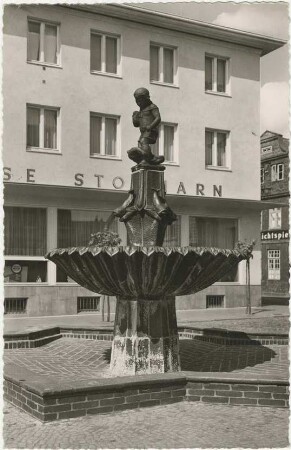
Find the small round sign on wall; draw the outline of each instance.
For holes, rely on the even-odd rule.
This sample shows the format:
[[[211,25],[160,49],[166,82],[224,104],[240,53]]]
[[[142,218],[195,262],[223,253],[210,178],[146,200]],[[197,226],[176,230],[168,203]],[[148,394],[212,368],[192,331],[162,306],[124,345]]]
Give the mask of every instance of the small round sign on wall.
[[[16,274],[20,273],[22,269],[20,265],[18,264],[14,264],[11,268],[12,272]]]

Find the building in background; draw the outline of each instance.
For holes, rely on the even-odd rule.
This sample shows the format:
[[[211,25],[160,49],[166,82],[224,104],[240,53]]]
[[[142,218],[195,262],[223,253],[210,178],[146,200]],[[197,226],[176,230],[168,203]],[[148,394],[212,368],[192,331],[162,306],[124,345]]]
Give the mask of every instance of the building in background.
[[[289,140],[285,138],[281,135],[270,131],[265,131],[261,137],[261,190],[262,200],[272,202],[277,201],[285,206],[269,209],[262,211],[262,219],[261,223],[262,229],[261,235],[262,255],[262,300],[263,304],[283,304],[288,303],[289,299]]]
[[[56,247],[86,246],[91,233],[102,230],[112,210],[121,204],[129,190],[131,161],[127,158],[127,150],[137,143],[138,131],[132,126],[131,113],[137,108],[133,96],[134,89],[142,86],[148,88],[154,102],[159,106],[162,119],[156,152],[165,156],[168,203],[178,215],[178,220],[167,232],[165,245],[202,246],[233,248],[236,241],[257,241],[251,266],[251,293],[253,306],[261,303],[260,213],[261,209],[259,117],[260,82],[260,57],[284,45],[283,41],[176,17],[123,5],[27,5],[6,5],[4,10],[3,67],[3,105],[4,109],[3,156],[5,191],[5,307],[7,313],[17,311],[32,315],[74,314],[86,310],[96,310],[99,306],[98,292],[94,294],[78,286],[51,262],[43,258],[46,252]],[[232,273],[214,285],[194,295],[178,298],[178,309],[245,306],[245,266],[242,262],[237,272]],[[122,223],[116,222],[112,226],[121,236],[123,245],[127,243],[126,229]]]

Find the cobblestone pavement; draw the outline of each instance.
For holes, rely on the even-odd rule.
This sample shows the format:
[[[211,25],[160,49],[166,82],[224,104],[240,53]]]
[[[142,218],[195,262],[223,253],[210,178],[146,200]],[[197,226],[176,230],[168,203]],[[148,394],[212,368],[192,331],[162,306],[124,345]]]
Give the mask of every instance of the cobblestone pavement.
[[[4,409],[4,438],[5,448],[28,449],[64,449],[131,448],[238,448],[279,448],[288,446],[288,410],[273,408],[225,406],[183,402],[173,405],[169,405],[118,412],[108,415],[98,415],[47,423],[42,423],[11,405],[6,405]]]
[[[284,380],[288,379],[288,347],[279,345],[268,346],[256,345],[226,346],[194,339],[180,339],[181,369],[185,371],[231,373],[239,373],[246,378],[256,375],[270,375],[274,378]],[[107,341],[85,340],[66,338],[61,338],[42,347],[29,349],[14,349],[4,350],[4,363],[13,363],[39,374],[50,375],[64,379],[90,379],[98,377],[110,377],[109,368],[111,343]]]
[[[288,306],[274,305],[252,308],[252,316],[246,315],[245,308],[225,308],[186,310],[179,310],[179,298],[177,301],[177,319],[179,325],[186,324],[206,328],[221,328],[247,332],[288,333],[289,327],[288,319],[289,311]],[[102,322],[102,318],[101,314],[91,313],[93,314],[83,314],[60,316],[24,317],[6,315],[4,319],[4,329],[5,333],[16,333],[21,330],[34,331],[38,329],[56,326],[76,326],[85,327],[89,326],[93,327],[108,326],[113,327],[114,319],[114,314],[110,315],[111,322]]]

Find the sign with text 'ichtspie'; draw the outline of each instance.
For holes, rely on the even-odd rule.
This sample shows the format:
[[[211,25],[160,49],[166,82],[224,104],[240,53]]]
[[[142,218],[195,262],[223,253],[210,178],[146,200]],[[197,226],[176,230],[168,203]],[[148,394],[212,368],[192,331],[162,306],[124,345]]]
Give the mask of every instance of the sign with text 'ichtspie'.
[[[289,239],[289,234],[288,230],[279,230],[275,231],[271,231],[263,232],[261,234],[261,239],[262,241],[279,240]]]

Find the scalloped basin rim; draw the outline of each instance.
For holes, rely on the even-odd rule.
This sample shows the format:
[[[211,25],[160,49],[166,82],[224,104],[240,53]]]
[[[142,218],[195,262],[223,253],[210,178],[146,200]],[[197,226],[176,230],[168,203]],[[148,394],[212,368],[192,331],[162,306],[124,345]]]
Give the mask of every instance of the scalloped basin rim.
[[[138,252],[142,252],[144,254],[149,256],[154,253],[162,253],[167,256],[173,253],[179,253],[185,255],[189,253],[193,253],[201,255],[205,253],[216,255],[220,253],[228,256],[232,254],[243,259],[247,259],[249,256],[249,252],[242,252],[236,249],[231,250],[229,249],[224,249],[213,247],[192,247],[188,246],[184,247],[164,247],[152,246],[148,247],[142,246],[120,246],[110,247],[89,246],[85,247],[81,247],[59,248],[49,251],[45,256],[46,259],[56,254],[62,254],[66,253],[70,254],[77,252],[81,255],[88,252],[94,255],[101,253],[106,253],[110,256],[123,252],[130,256]]]
[[[86,247],[76,247],[56,249],[47,254],[47,258],[56,264],[71,278],[81,286],[99,294],[110,295],[122,298],[134,298],[161,299],[165,297],[187,295],[200,291],[216,282],[238,265],[239,262],[250,257],[248,253],[243,254],[240,250],[228,250],[215,248],[197,247],[176,247],[172,248],[162,247],[107,247],[90,246]]]

